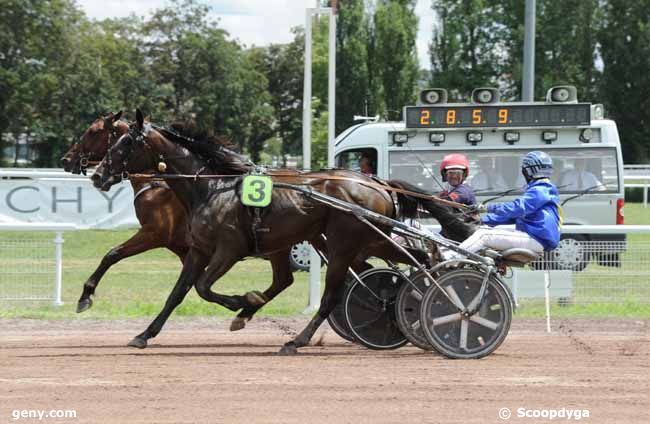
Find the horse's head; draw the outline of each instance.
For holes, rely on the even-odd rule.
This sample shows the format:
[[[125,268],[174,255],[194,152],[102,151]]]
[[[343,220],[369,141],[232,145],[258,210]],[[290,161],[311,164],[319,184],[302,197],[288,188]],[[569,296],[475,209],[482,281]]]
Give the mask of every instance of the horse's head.
[[[61,159],[61,162],[65,171],[77,174],[83,173],[86,176],[86,169],[91,161],[100,161],[105,155],[110,144],[116,141],[120,136],[128,131],[128,124],[119,120],[123,112],[120,111],[116,113],[111,112],[105,116],[96,119],[83,133],[78,142],[74,143]]]
[[[92,176],[93,185],[103,191],[107,191],[114,185],[127,178],[129,174],[154,169],[158,157],[152,152],[151,143],[160,135],[152,129],[149,123],[145,124],[142,112],[138,109],[136,115],[136,121],[128,125],[127,130],[115,143],[108,147],[106,154]]]

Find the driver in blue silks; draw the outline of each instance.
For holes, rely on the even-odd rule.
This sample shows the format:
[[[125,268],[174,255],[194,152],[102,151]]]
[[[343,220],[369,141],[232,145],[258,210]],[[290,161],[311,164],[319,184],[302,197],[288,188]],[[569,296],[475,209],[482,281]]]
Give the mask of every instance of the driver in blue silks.
[[[522,160],[521,171],[527,183],[525,194],[511,202],[482,205],[477,206],[478,212],[489,212],[481,218],[483,223],[491,227],[499,225],[515,224],[515,230],[484,227],[479,228],[475,233],[458,246],[463,249],[475,253],[488,248],[499,251],[515,248],[525,248],[539,254],[546,250],[553,250],[559,242],[562,222],[562,210],[557,188],[550,180],[553,170],[552,160],[548,154],[540,151],[531,151]],[[448,252],[446,259],[458,258],[460,254],[453,252]]]

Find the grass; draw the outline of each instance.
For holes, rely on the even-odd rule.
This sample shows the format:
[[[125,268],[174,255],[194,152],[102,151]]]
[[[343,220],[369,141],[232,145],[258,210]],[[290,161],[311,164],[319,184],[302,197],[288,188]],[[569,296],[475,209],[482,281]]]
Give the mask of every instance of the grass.
[[[88,319],[116,319],[138,317],[152,317],[160,311],[181,270],[180,259],[165,249],[158,249],[125,259],[111,267],[99,284],[92,309],[80,314],[75,313],[77,301],[82,292],[83,284],[99,263],[104,254],[111,248],[128,239],[137,230],[109,231],[91,231],[65,232],[63,286],[64,306],[56,307],[47,302],[31,303],[19,301],[1,302],[0,317]],[[218,292],[228,294],[242,294],[251,290],[264,290],[272,280],[270,262],[259,259],[249,259],[238,264],[212,287]],[[262,310],[264,314],[275,316],[295,315],[305,309],[308,297],[308,273],[295,273],[295,283]],[[217,305],[205,302],[192,290],[183,303],[174,313],[180,316],[230,316],[234,314]],[[52,239],[52,233],[20,234],[26,237]]]
[[[63,285],[64,306],[56,307],[47,302],[0,301],[0,318],[68,319],[97,319],[152,318],[160,311],[180,272],[181,264],[177,257],[166,250],[159,249],[126,259],[115,265],[107,272],[97,289],[93,307],[82,314],[75,313],[76,303],[81,293],[83,283],[94,270],[103,256],[108,250],[129,238],[136,230],[116,231],[82,231],[65,233]],[[251,290],[264,290],[272,280],[270,264],[266,261],[258,259],[249,259],[238,264],[213,286],[214,291],[227,294],[242,294]],[[630,317],[645,318],[650,317],[650,304],[635,303],[632,299],[624,303],[604,303],[553,305],[552,315],[559,317]],[[262,316],[289,316],[301,313],[306,307],[308,296],[308,273],[296,272],[294,284],[259,312]],[[175,316],[233,316],[234,314],[217,305],[205,302],[192,290],[183,303],[175,312]],[[650,224],[650,212],[640,204],[629,204],[625,206],[626,224]],[[0,276],[0,287],[9,281],[7,269],[15,273],[36,267],[32,260],[22,264],[17,259],[3,258],[3,272]],[[536,301],[522,302],[518,315],[528,317],[544,317],[544,303]],[[610,276],[615,283],[620,277],[616,268],[606,268],[591,264],[588,271]],[[52,240],[52,233],[22,233],[18,236],[15,232],[11,238]],[[650,235],[637,234],[628,236],[630,241],[650,243]],[[45,263],[52,260],[49,252],[41,261]],[[581,278],[589,280],[589,274],[585,273]],[[0,233],[0,238],[6,234]]]

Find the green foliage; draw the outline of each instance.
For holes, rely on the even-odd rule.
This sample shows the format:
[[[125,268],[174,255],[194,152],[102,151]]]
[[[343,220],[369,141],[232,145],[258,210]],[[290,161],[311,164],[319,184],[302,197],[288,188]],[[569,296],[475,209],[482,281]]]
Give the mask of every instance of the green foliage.
[[[262,71],[268,82],[268,88],[271,98],[270,103],[275,115],[277,134],[281,142],[281,155],[283,159],[283,166],[287,155],[301,152],[302,128],[303,57],[304,45],[304,32],[300,29],[294,29],[294,40],[286,45],[271,45],[265,49],[265,54],[256,62],[261,63]]]
[[[203,0],[173,0],[146,19],[133,16],[122,19],[95,21],[87,19],[72,0],[2,0],[0,6],[0,149],[25,139],[37,154],[36,166],[55,166],[60,156],[94,118],[108,111],[124,110],[128,118],[138,106],[156,122],[164,124],[176,119],[193,120],[200,129],[228,136],[255,161],[302,153],[302,118],[304,30],[296,28],[291,43],[245,50],[209,17],[209,7]],[[352,125],[354,114],[379,114],[397,120],[404,105],[413,103],[418,80],[429,80],[429,85],[451,89],[452,98],[466,98],[475,86],[499,86],[507,99],[516,100],[520,92],[523,49],[524,2],[520,0],[430,0],[437,17],[430,50],[432,69],[430,77],[419,68],[414,48],[417,26],[413,0],[348,0],[338,3],[336,43],[337,62],[336,133]],[[645,76],[650,65],[650,0],[547,0],[537,2],[536,53],[536,99],[540,99],[551,85],[574,84],[582,101],[604,102],[606,110],[619,126],[626,162],[644,162],[650,160],[650,80]],[[319,144],[326,136],[328,32],[328,18],[314,19],[312,57],[313,61],[314,141]],[[314,165],[324,163],[323,145],[316,145]],[[263,155],[266,149],[279,147],[279,154]]]
[[[603,63],[603,70],[598,92],[604,100],[606,112],[618,123],[625,163],[643,163],[650,160],[650,81],[647,74],[650,67],[650,0],[642,0],[631,2],[619,0],[609,0],[601,10],[601,25],[598,31],[598,39],[601,46],[600,51]]]
[[[503,64],[504,47],[502,42],[505,32],[499,21],[504,9],[496,2],[485,0],[434,0],[431,6],[440,20],[438,25],[434,27],[433,38],[430,48],[432,71],[430,83],[432,87],[440,87],[449,89],[452,96],[458,99],[467,100],[473,88],[497,85]]]
[[[377,77],[381,84],[379,96],[383,105],[379,109],[388,112],[392,118],[401,117],[403,106],[414,103],[418,72],[418,65],[415,40],[416,40],[418,20],[414,13],[415,1],[380,0],[378,4],[374,15],[374,33],[373,62],[371,66],[377,69]]]
[[[76,45],[74,36],[82,27],[79,13],[70,0],[56,0],[45,2],[35,0],[19,1],[4,1],[0,8],[0,129],[3,141],[14,140],[26,136],[28,140],[34,138],[42,142],[60,138],[64,140],[71,138],[70,126],[64,125],[69,122],[68,107],[75,94],[74,79],[65,76],[74,71],[75,49]],[[77,80],[81,77],[76,73]]]
[[[129,116],[138,106],[146,111],[152,120],[163,123],[178,119],[192,119],[200,129],[231,136],[241,149],[248,150],[253,158],[258,158],[264,141],[274,135],[274,117],[267,80],[251,56],[236,43],[228,40],[228,34],[206,18],[209,8],[197,0],[175,0],[167,7],[157,10],[150,19],[144,20],[135,17],[97,22],[86,20],[70,0],[57,0],[49,2],[13,2],[0,8],[0,21],[6,30],[0,37],[2,67],[0,71],[0,132],[7,141],[28,135],[32,147],[39,150],[40,166],[54,166],[63,151],[100,114],[110,110],[124,109]]]
[[[576,86],[580,100],[603,103],[609,116],[618,123],[626,163],[647,162],[650,158],[650,131],[647,124],[650,120],[650,81],[646,76],[650,63],[650,1],[631,2],[623,0],[545,0],[536,4],[535,99],[542,99],[549,87],[567,84]],[[519,99],[522,81],[525,2],[520,0],[432,0],[432,6],[440,21],[435,28],[430,49],[432,68],[431,86],[450,88],[453,97],[467,97],[473,88],[486,85],[498,86],[507,100]]]
[[[352,125],[354,115],[363,115],[367,113],[366,108],[370,106],[369,64],[368,50],[369,44],[369,33],[368,20],[362,0],[352,0],[339,3],[336,40],[336,75],[337,79],[336,112],[336,132],[339,133]]]
[[[547,89],[552,86],[568,84],[576,86],[582,101],[592,101],[595,94],[595,86],[596,70],[594,64],[596,57],[596,46],[597,40],[593,28],[596,23],[598,0],[550,0],[537,3],[535,67],[535,99],[544,98]],[[503,25],[504,48],[509,52],[499,72],[508,88],[506,92],[512,100],[518,97],[522,83],[524,24],[524,2],[513,0],[497,1],[499,12],[494,21]]]

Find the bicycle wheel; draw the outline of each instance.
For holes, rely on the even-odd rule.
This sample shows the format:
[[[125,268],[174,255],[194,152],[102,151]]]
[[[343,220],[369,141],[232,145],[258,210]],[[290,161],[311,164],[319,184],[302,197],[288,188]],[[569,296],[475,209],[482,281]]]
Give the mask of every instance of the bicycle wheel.
[[[355,342],[356,341],[348,324],[345,314],[345,310],[344,303],[347,292],[355,280],[351,275],[345,280],[344,294],[341,300],[327,318],[328,323],[334,332],[342,338],[348,341]]]
[[[512,318],[512,304],[506,288],[493,276],[489,280],[480,306],[474,314],[465,317],[458,308],[464,308],[477,301],[484,275],[476,270],[460,269],[444,273],[437,282],[454,301],[454,304],[440,290],[436,285],[432,285],[427,291],[422,301],[420,318],[426,338],[437,351],[450,358],[461,359],[476,359],[486,356],[498,348],[508,334]]]
[[[395,314],[395,301],[397,293],[404,281],[402,276],[397,272],[390,269],[373,269],[359,275],[364,284],[355,281],[346,293],[344,304],[347,322],[355,339],[361,344],[369,348],[378,350],[399,348],[409,342],[397,326]]]
[[[421,303],[428,288],[433,284],[424,273],[418,272],[409,278],[412,284],[407,283],[403,284],[398,293],[396,300],[396,321],[401,331],[410,343],[424,350],[434,350],[424,334],[420,320],[420,315]]]

